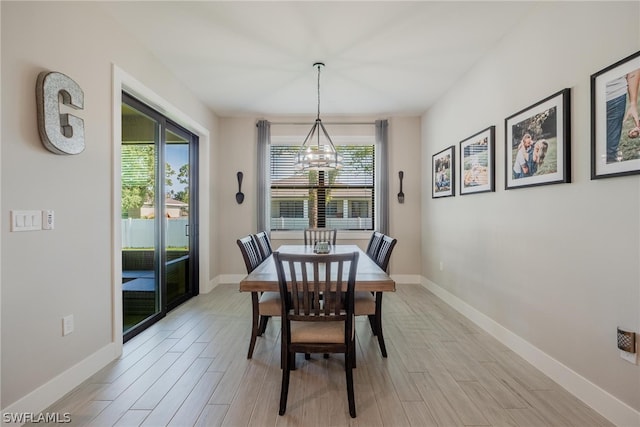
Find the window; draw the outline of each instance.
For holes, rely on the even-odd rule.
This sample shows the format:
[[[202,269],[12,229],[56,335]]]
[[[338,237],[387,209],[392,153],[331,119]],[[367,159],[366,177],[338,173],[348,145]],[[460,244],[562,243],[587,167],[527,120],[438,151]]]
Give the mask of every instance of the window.
[[[354,218],[360,218],[364,217],[365,218],[369,216],[369,203],[365,200],[354,200],[350,201],[350,212],[349,217]]]
[[[375,146],[373,142],[365,145],[337,145],[336,149],[344,157],[344,166],[341,170],[321,171],[297,171],[294,167],[294,158],[300,146],[270,144],[270,193],[271,207],[270,230],[293,230],[311,227],[323,227],[347,230],[374,230],[375,182]]]
[[[275,207],[277,208],[276,217],[299,218],[304,218],[304,200],[281,200]]]

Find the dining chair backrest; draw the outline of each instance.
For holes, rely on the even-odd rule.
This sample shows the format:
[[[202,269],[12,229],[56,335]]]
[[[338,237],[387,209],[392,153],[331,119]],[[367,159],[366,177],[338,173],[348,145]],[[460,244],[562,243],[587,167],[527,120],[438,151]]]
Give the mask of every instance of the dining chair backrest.
[[[337,233],[337,229],[331,228],[308,228],[304,230],[304,245],[314,245],[318,242],[329,242],[332,246],[336,244]]]
[[[388,266],[392,252],[398,240],[387,235],[383,235],[378,252],[374,260],[379,267],[386,272],[388,270]]]
[[[374,231],[367,246],[366,253],[371,259],[375,260],[381,244],[382,242],[383,234],[377,231]]]
[[[241,251],[243,258],[246,267],[247,273],[251,273],[256,267],[262,263],[263,258],[253,236],[249,235],[236,240]]]
[[[262,258],[265,259],[272,254],[272,247],[269,238],[266,231],[262,231],[254,235],[255,240],[261,253]]]
[[[346,321],[349,313],[353,314],[353,297],[359,252],[321,255],[311,254],[289,254],[274,252],[274,257],[278,277],[281,299],[285,301],[283,313],[287,315],[288,320],[305,321]],[[346,280],[346,292],[335,292],[336,289],[343,289]],[[291,295],[298,295],[298,298],[285,298],[291,291]]]

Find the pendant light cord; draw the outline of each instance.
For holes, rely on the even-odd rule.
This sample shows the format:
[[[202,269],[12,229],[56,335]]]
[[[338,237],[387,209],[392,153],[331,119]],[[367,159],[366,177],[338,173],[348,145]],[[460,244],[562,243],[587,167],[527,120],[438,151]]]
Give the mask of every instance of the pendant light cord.
[[[322,62],[318,62],[314,63],[314,66],[317,67],[318,72],[317,79],[317,119],[315,120],[319,121],[320,119],[320,75],[321,69],[325,64]]]
[[[317,84],[317,101],[318,99],[317,106],[317,118],[319,121],[320,117],[320,73],[321,65],[323,64],[318,63],[317,66],[318,71]]]

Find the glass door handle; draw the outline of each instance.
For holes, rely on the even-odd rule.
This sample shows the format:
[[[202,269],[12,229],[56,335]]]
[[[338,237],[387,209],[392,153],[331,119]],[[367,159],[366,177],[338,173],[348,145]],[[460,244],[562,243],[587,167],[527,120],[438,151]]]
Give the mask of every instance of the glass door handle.
[[[188,238],[189,234],[189,224],[185,224],[185,236],[187,236]]]

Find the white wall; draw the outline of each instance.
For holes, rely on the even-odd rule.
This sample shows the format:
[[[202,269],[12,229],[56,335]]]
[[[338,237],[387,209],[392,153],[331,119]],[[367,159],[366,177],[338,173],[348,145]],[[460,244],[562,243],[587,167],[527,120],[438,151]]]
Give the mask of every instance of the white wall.
[[[420,274],[421,246],[421,189],[423,182],[421,172],[421,152],[420,139],[421,131],[418,119],[411,117],[391,117],[389,121],[389,198],[389,234],[398,239],[389,266],[389,272],[399,284],[405,279],[410,283],[415,283],[413,277]],[[403,183],[404,203],[400,204],[397,197],[400,190],[398,173],[401,169],[404,173]]]
[[[220,233],[218,245],[234,249],[220,252],[217,260],[222,276],[219,281],[232,280],[247,273],[236,245],[236,239],[245,235],[256,232],[257,186],[257,151],[256,144],[257,134],[256,125],[258,118],[252,117],[220,118],[220,148],[224,153],[224,160],[217,162],[215,180],[220,186],[220,204],[226,208],[219,210],[217,225]],[[420,268],[420,155],[420,119],[416,117],[390,117],[389,122],[389,176],[390,210],[389,233],[398,239],[390,265],[391,275],[411,275],[419,278]],[[238,189],[236,178],[237,171],[242,171],[244,175],[242,189],[245,196],[243,204],[238,205],[235,200],[235,194]],[[377,118],[322,117],[325,122],[372,122]],[[396,195],[399,191],[398,170],[404,170],[405,174],[404,182],[405,204],[398,204]],[[270,117],[269,120],[279,123],[305,122],[305,118],[297,117]],[[364,237],[348,241],[365,248],[371,233],[359,233]],[[273,243],[277,246],[296,241],[275,239]],[[311,128],[314,118],[306,118]],[[309,128],[304,128],[301,132],[306,134]],[[329,125],[327,130],[331,135],[331,129]],[[301,233],[298,242],[303,238]]]
[[[627,414],[640,410],[640,367],[622,360],[616,347],[616,326],[622,326],[640,332],[640,205],[640,177],[632,176],[591,181],[590,176],[590,75],[640,49],[640,2],[542,2],[498,47],[493,50],[424,116],[422,122],[422,163],[423,183],[422,274],[428,282],[485,315],[595,386],[581,395],[583,399],[593,390],[600,389],[632,408]],[[572,183],[505,190],[504,141],[504,118],[564,88],[571,88]],[[460,196],[438,199],[431,199],[431,155],[450,145],[455,145],[459,156],[459,141],[491,125],[496,125],[496,193]]]
[[[255,118],[243,117],[241,118],[220,118],[220,149],[224,156],[224,161],[220,160],[216,164],[214,180],[220,188],[219,201],[221,207],[217,220],[217,224],[220,234],[216,245],[229,249],[224,251],[219,251],[217,260],[221,274],[246,274],[246,270],[236,242],[237,239],[248,234],[257,232],[257,199],[256,195],[257,187],[257,131]],[[237,175],[238,170],[243,172],[242,191],[245,195],[243,203],[238,205],[234,196],[238,190]]]
[[[112,158],[114,138],[112,96],[112,64],[116,65],[205,128],[215,137],[216,117],[132,39],[95,2],[2,2],[2,76],[2,144],[1,153],[2,285],[1,330],[2,352],[2,408],[41,410],[37,405],[52,403],[84,376],[91,374],[118,354],[114,338],[122,332],[114,329],[112,293],[119,278],[113,274],[112,237],[114,228],[112,185],[114,181]],[[85,95],[84,110],[74,113],[85,120],[86,150],[78,156],[53,155],[41,145],[36,125],[35,82],[40,71],[57,71],[67,74],[79,84]],[[13,209],[53,209],[56,214],[55,230],[50,231],[9,233],[9,211]],[[65,337],[61,336],[61,317],[70,314],[75,316],[75,332]],[[211,275],[217,275],[214,259],[202,261],[211,263]],[[218,233],[211,227],[213,237]]]

